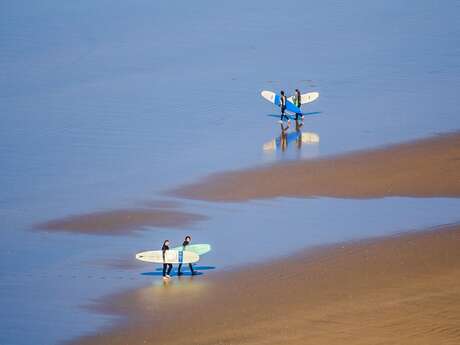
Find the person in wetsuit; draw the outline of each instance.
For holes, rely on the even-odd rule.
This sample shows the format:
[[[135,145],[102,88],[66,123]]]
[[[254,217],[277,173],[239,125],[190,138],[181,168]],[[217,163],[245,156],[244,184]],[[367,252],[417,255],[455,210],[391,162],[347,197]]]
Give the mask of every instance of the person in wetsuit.
[[[186,248],[191,242],[191,236],[186,236],[182,245],[182,250],[187,250],[187,248]],[[193,268],[192,264],[190,263],[189,262],[189,267],[192,275],[195,275],[196,273],[196,272]],[[182,264],[180,263],[178,266],[178,276],[183,275],[182,271],[181,273]]]
[[[169,240],[165,240],[162,247],[163,261],[163,279],[169,279],[170,277],[170,273],[172,269],[173,265],[169,263],[165,263],[166,259],[166,251],[170,249],[169,246],[170,243]]]
[[[300,109],[301,107],[301,94],[299,90],[300,89],[295,89],[294,98],[293,96],[294,104]],[[298,113],[296,113],[296,115],[295,120],[297,121],[300,114]]]
[[[285,117],[289,120],[289,119],[287,115],[285,115],[286,107],[286,103],[287,99],[284,91],[282,89],[280,92],[280,102],[281,114],[280,121],[284,121],[283,120]]]

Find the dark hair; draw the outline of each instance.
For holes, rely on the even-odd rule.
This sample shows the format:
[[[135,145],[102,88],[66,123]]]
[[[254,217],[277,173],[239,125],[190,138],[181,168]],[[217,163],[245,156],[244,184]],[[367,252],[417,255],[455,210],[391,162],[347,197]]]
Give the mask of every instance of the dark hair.
[[[282,90],[280,91],[281,95],[284,95],[284,91]]]
[[[296,87],[295,91],[298,92],[299,91]]]
[[[185,238],[186,241],[188,239],[191,240],[191,236],[189,235],[188,234]]]
[[[163,246],[164,248],[164,246],[167,244],[165,243],[170,241],[168,239],[164,241]]]

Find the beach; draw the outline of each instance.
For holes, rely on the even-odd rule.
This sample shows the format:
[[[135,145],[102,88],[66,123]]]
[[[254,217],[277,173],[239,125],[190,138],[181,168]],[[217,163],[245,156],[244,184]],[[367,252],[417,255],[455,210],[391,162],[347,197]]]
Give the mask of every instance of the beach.
[[[207,277],[200,283],[195,280],[172,281],[170,286],[149,286],[136,290],[110,296],[90,306],[98,312],[121,315],[125,322],[117,328],[72,342],[79,345],[102,344],[277,344],[327,344],[338,342],[345,344],[401,343],[406,344],[457,344],[460,340],[460,292],[458,288],[460,281],[460,227],[459,224],[412,233],[340,244],[304,251],[293,256],[253,267]]]
[[[307,248],[289,256],[248,267],[191,279],[178,279],[109,296],[87,306],[95,312],[122,318],[118,326],[104,332],[84,337],[68,343],[74,345],[132,344],[277,344],[328,344],[332,343],[351,344],[400,343],[409,344],[457,344],[460,340],[460,227],[459,223],[416,231],[404,231],[398,234]],[[458,197],[460,192],[460,134],[453,133],[401,144],[322,159],[276,164],[244,171],[234,171],[209,177],[201,182],[177,189],[173,193],[182,197],[224,202],[246,201],[259,198],[328,196],[343,198],[377,198],[401,196],[420,197]],[[272,182],[287,175],[292,178],[280,187]]]
[[[219,2],[204,0],[188,5],[181,2],[140,0],[135,2],[46,0],[35,2],[19,0],[0,4],[0,314],[0,345],[121,344],[366,344],[458,344],[458,236],[460,201],[460,77],[460,2],[435,0],[370,2],[365,0],[282,3],[276,0]],[[166,239],[173,247],[180,246],[188,235],[194,244],[211,244],[212,250],[201,257],[195,268],[199,275],[178,276],[175,266],[169,284],[163,284],[161,266],[135,260],[138,252],[159,250]],[[297,88],[303,94],[317,91],[319,98],[302,106],[303,123],[279,126],[280,109],[260,95],[264,91],[291,96]]]

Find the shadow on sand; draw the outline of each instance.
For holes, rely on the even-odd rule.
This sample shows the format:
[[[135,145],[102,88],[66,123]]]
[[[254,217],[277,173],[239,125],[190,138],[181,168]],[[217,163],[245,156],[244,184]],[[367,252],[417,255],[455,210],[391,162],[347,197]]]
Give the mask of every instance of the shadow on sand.
[[[305,116],[309,116],[318,115],[322,113],[323,112],[317,111],[313,112],[306,112],[301,114]],[[280,114],[268,114],[267,116],[269,117],[280,118]],[[291,120],[295,120],[295,115],[287,115]]]
[[[201,275],[204,273],[200,271],[214,270],[217,267],[213,266],[194,266],[194,269],[196,273],[195,275]],[[162,268],[157,268],[155,271],[151,272],[145,272],[141,273],[141,275],[148,276],[162,276]],[[188,268],[188,264],[187,266],[183,267],[187,269],[183,271],[183,275],[181,276],[193,276]],[[175,268],[171,273],[170,275],[173,276],[177,276],[177,271]]]

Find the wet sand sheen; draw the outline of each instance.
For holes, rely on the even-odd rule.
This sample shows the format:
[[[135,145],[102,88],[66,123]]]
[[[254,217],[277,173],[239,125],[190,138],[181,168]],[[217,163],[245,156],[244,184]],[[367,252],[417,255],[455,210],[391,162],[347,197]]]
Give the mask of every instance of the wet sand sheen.
[[[382,343],[415,344],[458,344],[460,340],[460,223],[447,227],[426,231],[321,248],[268,264],[204,278],[175,280],[166,286],[157,285],[109,297],[93,307],[100,312],[126,316],[127,322],[114,330],[77,340],[71,344],[265,344],[371,344]]]
[[[58,219],[35,225],[34,229],[61,232],[72,232],[88,234],[111,235],[124,234],[138,231],[147,226],[170,228],[176,228],[188,226],[196,222],[208,219],[205,216],[176,210],[156,209],[122,209],[110,211],[90,213]]]
[[[358,152],[330,158],[279,164],[259,168],[213,175],[203,181],[173,190],[170,194],[187,198],[218,201],[246,201],[251,199],[281,197],[305,197],[322,196],[344,198],[376,198],[392,196],[419,197],[460,197],[460,132],[453,133],[374,150]]]

